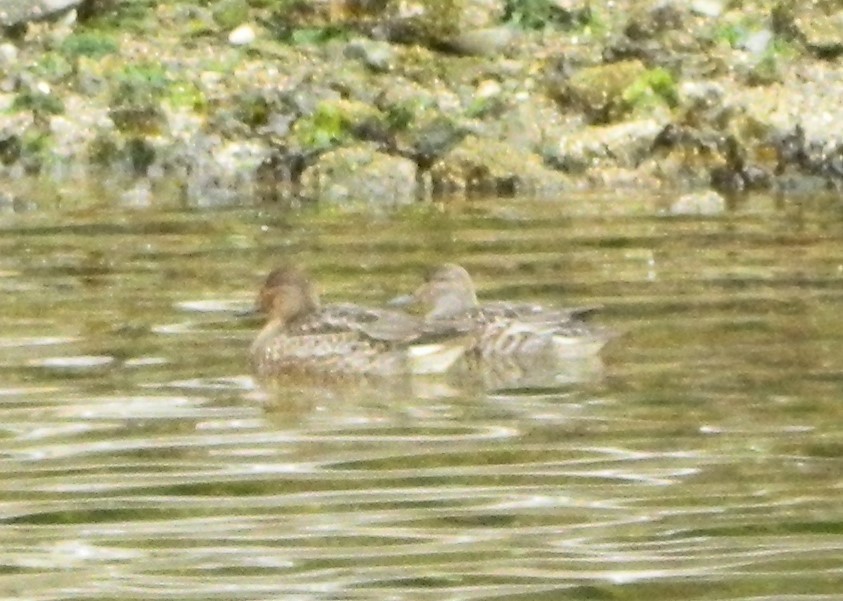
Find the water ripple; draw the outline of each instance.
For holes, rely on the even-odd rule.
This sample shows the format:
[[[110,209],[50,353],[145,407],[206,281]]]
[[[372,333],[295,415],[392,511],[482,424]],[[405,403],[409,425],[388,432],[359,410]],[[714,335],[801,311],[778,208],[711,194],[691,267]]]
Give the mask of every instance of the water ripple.
[[[669,198],[543,202],[454,204],[400,218],[282,213],[268,207],[199,219],[192,213],[75,214],[4,225],[4,319],[0,327],[0,536],[0,597],[47,601],[104,599],[349,600],[627,599],[725,601],[831,601],[843,590],[840,490],[843,363],[838,215],[782,201],[767,208],[706,219],[665,219],[654,212]],[[624,334],[607,347],[601,366],[526,384],[407,379],[394,386],[334,387],[318,384],[262,389],[243,373],[255,325],[239,319],[267,268],[279,260],[297,260],[315,273],[327,301],[355,299],[374,305],[416,287],[426,266],[460,260],[475,274],[481,297],[606,306],[599,319]]]

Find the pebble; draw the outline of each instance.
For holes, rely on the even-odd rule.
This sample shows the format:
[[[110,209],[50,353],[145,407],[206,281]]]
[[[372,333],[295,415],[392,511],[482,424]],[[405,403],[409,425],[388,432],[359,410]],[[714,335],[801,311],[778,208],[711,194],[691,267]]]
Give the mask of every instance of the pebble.
[[[256,36],[254,29],[249,24],[245,24],[239,26],[230,32],[228,39],[229,43],[235,46],[245,46],[250,44],[255,40]]]
[[[682,196],[674,202],[670,208],[670,213],[674,215],[693,215],[710,216],[722,214],[726,209],[726,202],[724,198],[716,192],[710,190],[696,193],[690,193]]]
[[[743,48],[752,54],[760,57],[768,48],[773,41],[774,35],[770,28],[752,33],[743,44]]]
[[[720,16],[724,9],[724,4],[718,0],[696,0],[691,3],[691,10],[697,14],[707,17],[714,18]]]
[[[18,55],[18,51],[16,46],[10,43],[0,44],[0,63],[4,66],[11,66],[17,59]]]
[[[475,96],[482,99],[486,99],[496,97],[500,95],[502,91],[501,85],[496,80],[483,80],[478,86],[475,93]]]

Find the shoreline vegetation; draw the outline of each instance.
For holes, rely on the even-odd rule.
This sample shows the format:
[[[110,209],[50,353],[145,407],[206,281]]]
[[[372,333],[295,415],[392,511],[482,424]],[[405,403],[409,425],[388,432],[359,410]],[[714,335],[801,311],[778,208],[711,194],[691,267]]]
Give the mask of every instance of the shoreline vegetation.
[[[167,195],[196,208],[267,202],[392,206],[459,197],[531,196],[550,199],[577,192],[675,190],[680,199],[672,208],[682,214],[711,214],[722,210],[728,197],[754,191],[799,194],[839,191],[843,178],[843,74],[843,9],[834,1],[641,0],[225,0],[154,2],[150,0],[0,0],[0,172],[0,205],[25,206],[21,198],[40,185],[69,198],[96,190],[119,205],[146,206]]]

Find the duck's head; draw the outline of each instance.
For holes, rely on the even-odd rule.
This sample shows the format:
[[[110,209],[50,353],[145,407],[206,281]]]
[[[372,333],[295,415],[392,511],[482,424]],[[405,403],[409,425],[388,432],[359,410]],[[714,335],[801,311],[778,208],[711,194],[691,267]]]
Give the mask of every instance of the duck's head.
[[[300,270],[286,265],[273,270],[267,277],[258,295],[257,302],[257,311],[266,316],[268,321],[285,324],[293,321],[319,309],[319,300],[317,292],[306,274]]]
[[[426,319],[437,319],[454,317],[477,307],[478,303],[475,288],[472,280],[466,269],[457,264],[448,263],[431,270],[426,277],[424,282],[413,294],[395,298],[390,303],[396,306],[419,306],[426,310]]]

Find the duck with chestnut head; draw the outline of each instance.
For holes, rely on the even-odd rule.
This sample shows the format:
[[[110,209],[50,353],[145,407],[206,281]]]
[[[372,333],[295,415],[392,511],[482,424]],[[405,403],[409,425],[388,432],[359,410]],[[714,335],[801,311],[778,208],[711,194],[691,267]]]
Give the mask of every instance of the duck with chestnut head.
[[[284,266],[272,271],[265,280],[258,295],[257,309],[267,320],[251,347],[251,361],[254,372],[261,378],[290,373],[301,373],[342,376],[348,375],[383,376],[402,374],[445,373],[466,351],[466,335],[452,324],[431,322],[397,310],[369,308],[351,304],[322,305],[315,287],[306,273],[294,267]]]

